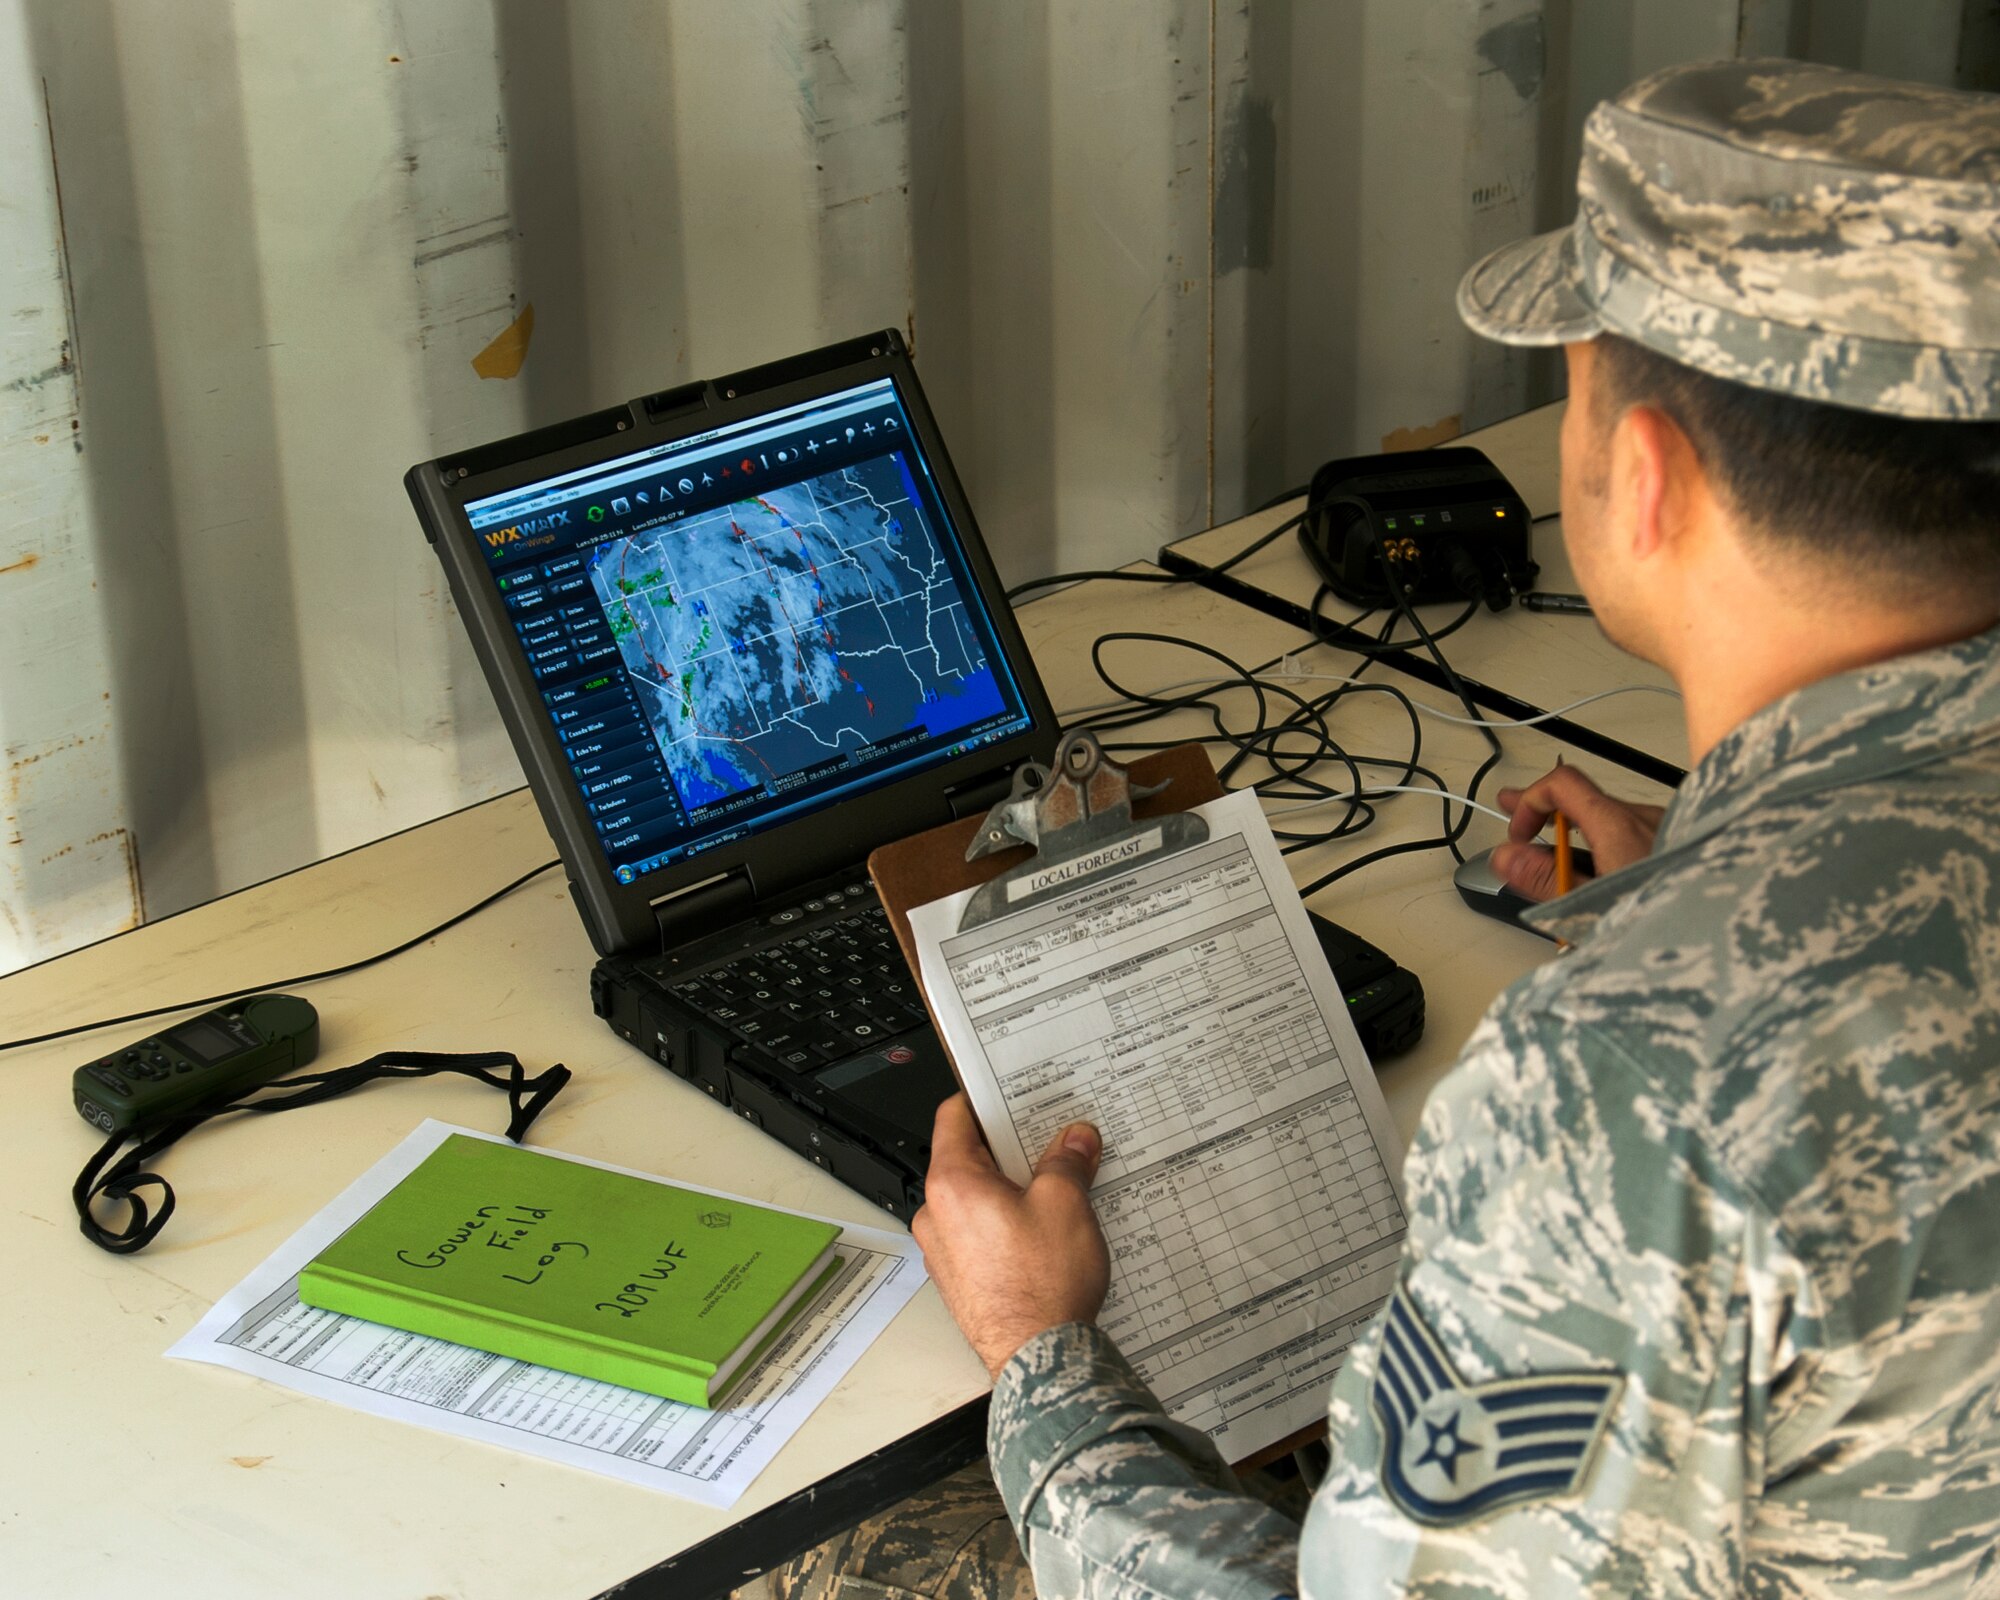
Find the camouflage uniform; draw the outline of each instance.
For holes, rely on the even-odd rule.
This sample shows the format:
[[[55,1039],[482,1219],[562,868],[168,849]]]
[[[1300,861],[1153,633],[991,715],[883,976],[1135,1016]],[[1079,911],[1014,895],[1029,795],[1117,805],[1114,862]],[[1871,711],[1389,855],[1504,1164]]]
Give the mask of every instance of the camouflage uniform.
[[[1574,947],[1502,996],[1429,1101],[1406,1167],[1410,1230],[1401,1289],[1335,1382],[1330,1411],[1335,1460],[1296,1548],[1269,1513],[1235,1495],[1206,1441],[1172,1425],[1106,1339],[1077,1324],[1042,1335],[1001,1374],[988,1438],[995,1471],[1045,1596],[1465,1595],[1945,1595],[2000,1578],[2000,997],[2000,632],[1816,683],[1751,717],[1705,758],[1672,802],[1651,858],[1532,914]]]
[[[1405,1169],[1411,1223],[1401,1284],[1336,1381],[1329,1406],[1333,1463],[1301,1531],[1239,1488],[1204,1436],[1174,1424],[1101,1332],[1071,1324],[1031,1340],[999,1377],[989,1431],[992,1470],[1044,1596],[1131,1600],[1416,1593],[1435,1596],[2000,1594],[2000,965],[2000,629],[1979,638],[1822,680],[1755,714],[1708,753],[1672,801],[1650,858],[1532,914],[1573,948],[1499,998],[1429,1102]],[[1671,68],[1598,109],[1589,120],[1574,227],[1500,251],[1466,276],[1459,309],[1474,329],[1517,344],[1555,344],[1613,331],[1725,380],[1912,418],[2000,418],[2000,100],[1780,61]]]
[[[1498,250],[1462,280],[1457,307],[1472,329],[1511,344],[1554,345],[1614,332],[1717,377],[1812,400],[1917,418],[1988,419],[2000,413],[2000,97],[1879,79],[1791,61],[1749,60],[1667,69],[1595,108],[1586,125],[1573,226]]]

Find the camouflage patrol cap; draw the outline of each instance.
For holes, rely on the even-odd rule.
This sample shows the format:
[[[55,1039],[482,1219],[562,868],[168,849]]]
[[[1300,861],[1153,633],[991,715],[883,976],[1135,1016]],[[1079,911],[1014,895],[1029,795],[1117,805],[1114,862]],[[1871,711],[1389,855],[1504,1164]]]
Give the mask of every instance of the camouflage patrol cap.
[[[1505,247],[1476,265],[1459,285],[1458,310],[1473,330],[1512,345],[1553,345],[1613,332],[1719,378],[1816,401],[1919,419],[2000,418],[2000,97],[1888,80],[1785,59],[1680,65],[1646,78],[1594,110],[1585,127],[1577,217],[1570,228]]]

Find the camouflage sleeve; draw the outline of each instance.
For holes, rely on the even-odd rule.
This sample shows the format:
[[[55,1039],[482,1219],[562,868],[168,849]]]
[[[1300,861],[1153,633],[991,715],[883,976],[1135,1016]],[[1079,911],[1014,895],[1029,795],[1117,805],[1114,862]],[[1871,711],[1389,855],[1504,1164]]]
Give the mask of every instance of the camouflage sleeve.
[[[1686,1108],[1591,1030],[1501,1003],[1431,1099],[1406,1169],[1410,1224],[1402,1284],[1336,1380],[1330,1408],[1334,1461],[1303,1532],[1299,1591],[1310,1600],[1392,1593],[1485,1597],[1736,1596],[1745,1574],[1745,1534],[1764,1471],[1765,1438],[1807,1369],[1814,1288],[1767,1218],[1718,1167]]]
[[[987,1439],[995,1477],[1042,1596],[1081,1600],[1180,1600],[1264,1600],[1294,1593],[1298,1526],[1242,1490],[1205,1435],[1172,1421],[1105,1334],[1085,1324],[1069,1324],[1042,1334],[1015,1355],[995,1385]]]

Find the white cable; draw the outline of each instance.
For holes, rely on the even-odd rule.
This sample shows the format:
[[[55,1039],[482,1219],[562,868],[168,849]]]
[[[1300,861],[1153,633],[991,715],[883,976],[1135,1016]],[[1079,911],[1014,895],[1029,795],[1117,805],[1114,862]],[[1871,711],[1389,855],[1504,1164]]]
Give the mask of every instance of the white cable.
[[[1653,693],[1681,699],[1678,689],[1662,685],[1632,684],[1599,691],[1551,711],[1520,720],[1476,719],[1448,712],[1404,695],[1420,713],[1454,725],[1499,729],[1531,727],[1561,717],[1600,700],[1631,693]],[[1346,685],[1367,692],[1390,692],[1394,686],[1378,680],[1363,680],[1339,675],[1304,672],[1296,667],[1296,658],[1287,656],[1271,674],[1272,679],[1287,682],[1328,682]],[[1249,688],[1252,684],[1241,678],[1219,679],[1195,678],[1170,684],[1150,692],[1157,698],[1186,689],[1205,688],[1210,691]],[[1076,708],[1058,715],[1065,727],[1078,718],[1124,707],[1138,708],[1139,703],[1127,697]]]
[[[1364,801],[1392,794],[1416,794],[1467,806],[1508,824],[1512,819],[1508,814],[1470,798],[1432,787],[1419,785],[1382,785],[1360,791],[1333,793],[1311,800],[1266,811],[1267,818],[1276,818],[1330,804],[1354,801]]]
[[[1588,695],[1556,709],[1518,720],[1476,719],[1454,714],[1413,699],[1411,703],[1420,711],[1439,720],[1465,726],[1496,728],[1530,727],[1563,717],[1571,712],[1598,701],[1628,693],[1650,693],[1681,699],[1680,692],[1674,687],[1652,684],[1635,684],[1615,687]],[[1279,665],[1278,675],[1290,681],[1333,682],[1363,688],[1382,685],[1345,676],[1298,671],[1292,666],[1296,658],[1288,657]]]

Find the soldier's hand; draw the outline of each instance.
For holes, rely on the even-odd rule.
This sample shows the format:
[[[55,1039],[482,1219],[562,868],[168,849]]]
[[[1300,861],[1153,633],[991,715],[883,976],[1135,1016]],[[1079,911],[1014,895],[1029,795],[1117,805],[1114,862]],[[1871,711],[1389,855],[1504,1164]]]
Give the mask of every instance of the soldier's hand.
[[[980,1135],[965,1095],[958,1093],[938,1108],[925,1190],[926,1202],[911,1227],[950,1313],[995,1377],[1013,1354],[1038,1333],[1068,1322],[1093,1320],[1108,1289],[1109,1251],[1090,1203],[1089,1190],[1101,1157],[1101,1139],[1087,1122],[1062,1129],[1037,1164],[1032,1182],[1024,1191],[999,1171]]]
[[[1560,765],[1524,789],[1502,788],[1498,797],[1500,808],[1511,813],[1508,841],[1495,849],[1490,862],[1495,872],[1520,893],[1538,901],[1554,898],[1556,892],[1553,849],[1535,840],[1559,808],[1590,848],[1597,874],[1611,873],[1648,856],[1664,812],[1661,807],[1622,801],[1608,796],[1576,766]]]

